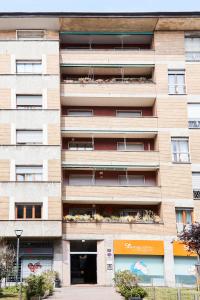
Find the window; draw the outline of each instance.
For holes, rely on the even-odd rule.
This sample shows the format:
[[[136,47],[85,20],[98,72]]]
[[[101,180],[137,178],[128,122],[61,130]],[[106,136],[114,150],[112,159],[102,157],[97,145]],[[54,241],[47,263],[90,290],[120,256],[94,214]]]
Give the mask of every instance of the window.
[[[93,177],[92,175],[82,174],[70,174],[69,179],[69,185],[84,186],[89,186],[93,184]]]
[[[42,107],[42,95],[17,95],[16,98],[16,107],[19,109],[41,109]]]
[[[119,181],[119,185],[126,185],[137,186],[141,186],[145,185],[145,177],[142,175],[119,175],[118,177]]]
[[[169,70],[168,73],[168,88],[169,94],[185,94],[186,90],[185,89],[185,70]]]
[[[116,116],[119,117],[130,118],[141,117],[142,115],[142,111],[138,111],[124,110],[120,110],[116,111]]]
[[[200,61],[200,36],[186,36],[185,38],[185,42],[186,60],[189,61]]]
[[[93,115],[93,111],[91,110],[81,110],[71,109],[67,111],[67,114],[70,116],[85,116],[83,117],[91,116]]]
[[[43,142],[43,131],[41,130],[17,130],[16,133],[16,140],[17,144],[42,144]]]
[[[200,103],[190,103],[189,105],[188,103],[188,108],[189,128],[200,128]]]
[[[83,150],[87,151],[89,150],[93,150],[93,146],[92,142],[69,142],[68,147],[69,150],[73,150],[78,151]]]
[[[16,63],[16,72],[19,74],[41,74],[42,72],[42,61],[40,60],[17,60]]]
[[[188,138],[172,138],[172,157],[173,162],[180,163],[186,163],[190,161],[189,151]]]
[[[193,221],[193,209],[191,208],[176,208],[176,221],[177,223],[181,223],[185,225],[187,224],[191,224]]]
[[[16,207],[16,219],[41,219],[42,217],[42,205],[40,204],[17,204]]]
[[[42,166],[16,166],[16,181],[42,181],[43,177],[43,173]]]
[[[144,145],[143,143],[129,142],[118,142],[117,145],[117,150],[122,151],[144,151]]]
[[[192,178],[193,194],[193,198],[196,199],[200,199],[200,172],[192,172]]]
[[[137,209],[123,209],[122,211],[121,209],[120,215],[123,216],[131,216],[135,217],[139,214],[141,216],[143,216],[144,212],[143,210]]]
[[[44,39],[45,35],[45,31],[43,30],[17,30],[16,33],[17,39],[20,40],[40,40]]]

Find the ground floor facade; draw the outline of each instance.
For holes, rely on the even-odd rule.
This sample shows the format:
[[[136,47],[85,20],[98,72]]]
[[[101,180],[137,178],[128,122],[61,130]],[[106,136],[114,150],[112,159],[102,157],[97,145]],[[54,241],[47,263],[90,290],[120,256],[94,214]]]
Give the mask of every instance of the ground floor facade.
[[[113,282],[114,272],[121,270],[129,270],[137,275],[140,279],[141,284],[153,286],[190,286],[195,285],[196,281],[195,272],[195,265],[197,262],[197,258],[187,252],[183,245],[175,241],[169,237],[164,240],[160,239],[140,239],[135,237],[126,239],[112,236],[84,236],[81,235],[77,236],[72,236],[54,240],[50,239],[46,240],[22,240],[20,244],[20,271],[18,275],[23,280],[31,274],[38,274],[49,269],[57,271],[64,286],[79,284],[83,285],[92,284],[102,286],[112,286]]]

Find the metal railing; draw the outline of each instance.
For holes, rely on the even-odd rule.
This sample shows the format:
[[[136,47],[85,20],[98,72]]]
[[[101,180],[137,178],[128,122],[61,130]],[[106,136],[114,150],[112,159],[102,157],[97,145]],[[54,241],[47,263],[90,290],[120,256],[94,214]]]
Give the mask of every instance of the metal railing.
[[[200,119],[195,119],[193,120],[189,120],[188,123],[189,128],[198,129],[199,128],[200,130]]]
[[[185,53],[186,57],[186,61],[200,61],[200,51],[188,51]]]
[[[200,199],[200,188],[198,189],[193,190],[193,199]]]

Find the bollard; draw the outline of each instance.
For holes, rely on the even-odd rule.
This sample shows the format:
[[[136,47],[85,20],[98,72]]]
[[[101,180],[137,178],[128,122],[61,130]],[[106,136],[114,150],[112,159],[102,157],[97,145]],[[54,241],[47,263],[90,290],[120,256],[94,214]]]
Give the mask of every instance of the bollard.
[[[181,300],[181,289],[179,287],[177,290],[177,299],[180,300]]]

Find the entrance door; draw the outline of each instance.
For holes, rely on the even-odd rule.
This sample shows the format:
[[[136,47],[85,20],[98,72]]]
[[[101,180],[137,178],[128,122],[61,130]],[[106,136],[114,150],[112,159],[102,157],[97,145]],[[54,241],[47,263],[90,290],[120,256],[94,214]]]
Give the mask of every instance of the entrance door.
[[[81,241],[71,241],[70,244],[70,248],[71,270],[71,284],[96,284],[97,282],[97,242],[95,241],[87,241],[83,240]]]
[[[71,254],[71,284],[96,284],[97,282],[97,277],[96,270],[97,272],[96,254]]]

